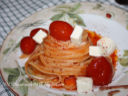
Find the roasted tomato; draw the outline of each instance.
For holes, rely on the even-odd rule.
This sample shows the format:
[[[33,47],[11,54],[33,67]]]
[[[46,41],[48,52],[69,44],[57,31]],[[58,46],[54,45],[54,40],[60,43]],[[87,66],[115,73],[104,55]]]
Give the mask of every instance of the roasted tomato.
[[[75,90],[76,88],[76,78],[74,76],[70,76],[70,77],[65,78],[64,83],[64,88],[68,90]]]
[[[34,50],[36,46],[36,42],[30,37],[25,37],[21,40],[20,45],[20,47],[23,53],[28,54],[32,53]]]
[[[88,66],[86,72],[86,73],[88,77],[92,77],[94,85],[98,85],[101,86],[106,85],[110,83],[111,83],[113,75],[113,68],[111,63],[104,57],[98,57],[93,60],[92,61]]]
[[[52,36],[58,40],[60,40],[65,41],[70,40],[70,36],[73,30],[73,27],[69,24],[67,22],[61,21],[55,21],[51,23],[49,28],[50,32],[51,37]]]

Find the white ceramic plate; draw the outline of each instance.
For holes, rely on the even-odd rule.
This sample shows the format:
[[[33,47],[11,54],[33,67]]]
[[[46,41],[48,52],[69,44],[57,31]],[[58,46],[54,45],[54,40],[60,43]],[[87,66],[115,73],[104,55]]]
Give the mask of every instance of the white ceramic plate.
[[[116,42],[118,49],[118,54],[120,58],[123,54],[124,50],[128,49],[128,14],[127,12],[112,6],[100,4],[101,3],[94,3],[85,2],[81,3],[73,3],[57,6],[50,8],[37,12],[28,18],[27,18],[15,27],[9,34],[3,44],[0,54],[0,60],[1,72],[6,83],[9,85],[10,82],[16,83],[24,78],[25,80],[24,76],[19,75],[18,69],[14,69],[12,68],[18,68],[18,66],[16,62],[17,60],[23,67],[24,63],[24,60],[19,60],[19,55],[21,54],[20,52],[19,43],[22,37],[29,35],[30,31],[35,28],[42,27],[48,29],[48,27],[50,23],[53,19],[56,20],[63,20],[67,21],[73,25],[77,23],[78,24],[82,25],[87,29],[95,32],[104,36],[110,37],[112,39]],[[32,96],[43,96],[54,96],[78,96],[77,92],[73,91],[68,91],[49,88],[49,87],[45,85],[41,86],[29,86],[28,88],[24,86],[22,88],[18,86],[14,85],[16,86],[11,86],[11,90],[16,91],[13,93],[17,93],[21,96],[27,96],[25,95]],[[128,79],[127,81],[128,75],[128,71],[127,73],[128,68],[127,66],[123,66],[118,62],[117,66],[117,70],[113,79],[112,83],[108,85],[118,85],[122,84],[123,85],[127,85],[128,83]],[[95,90],[94,94],[93,95],[89,94],[88,96],[107,96],[109,92],[113,90],[107,90],[103,91],[99,90]],[[117,89],[121,91],[114,95],[115,96],[127,96],[128,94],[126,89]],[[12,70],[11,70],[9,74],[3,70],[6,69],[4,68],[13,69],[13,73],[12,74]],[[21,70],[19,71],[23,71],[25,70]],[[11,75],[10,77],[8,76]]]

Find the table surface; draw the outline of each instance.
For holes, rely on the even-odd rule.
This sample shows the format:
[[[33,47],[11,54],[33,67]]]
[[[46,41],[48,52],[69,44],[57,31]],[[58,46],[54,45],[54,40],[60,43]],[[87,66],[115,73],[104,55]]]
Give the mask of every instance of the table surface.
[[[36,12],[37,11],[41,10],[45,8],[49,8],[49,7],[61,4],[72,2],[82,2],[86,1],[93,2],[98,2],[107,4],[115,6],[123,9],[127,11],[128,11],[128,5],[121,5],[117,4],[114,0],[0,0],[0,49],[1,47],[1,46],[8,33],[13,29],[16,25],[27,17]],[[4,84],[2,79],[0,75],[0,96],[14,96],[11,91],[10,91],[6,85],[7,84]]]

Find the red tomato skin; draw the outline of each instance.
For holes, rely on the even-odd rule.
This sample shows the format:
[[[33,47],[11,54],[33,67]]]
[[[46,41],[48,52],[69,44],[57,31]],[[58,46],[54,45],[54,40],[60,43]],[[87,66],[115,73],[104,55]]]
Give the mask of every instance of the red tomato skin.
[[[98,57],[93,60],[92,61],[88,66],[86,72],[87,72],[87,76],[90,77],[92,77],[94,85],[101,86],[106,85],[110,83],[111,83],[113,75],[113,68],[111,63],[104,57]]]
[[[57,39],[58,40],[65,41],[70,40],[70,36],[73,30],[73,27],[69,24],[67,22],[61,21],[55,21],[51,23],[49,28],[50,32],[50,35]]]
[[[33,29],[30,33],[30,37],[32,37],[40,30],[41,30],[47,33],[48,35],[48,31],[46,29],[42,28],[35,28],[37,29]]]
[[[112,16],[110,13],[106,13],[106,17],[109,18],[113,17]]]
[[[20,47],[23,53],[25,54],[29,54],[33,52],[36,46],[36,42],[30,37],[25,37],[21,40],[20,45]]]
[[[72,76],[65,78],[64,81],[64,88],[68,90],[76,90],[76,77]]]

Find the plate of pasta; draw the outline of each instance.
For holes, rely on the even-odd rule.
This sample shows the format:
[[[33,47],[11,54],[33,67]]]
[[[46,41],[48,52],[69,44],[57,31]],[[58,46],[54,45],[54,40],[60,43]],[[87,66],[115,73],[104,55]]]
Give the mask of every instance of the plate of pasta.
[[[83,3],[73,3],[61,5],[41,10],[37,12],[31,16],[27,18],[15,27],[9,34],[3,44],[0,55],[0,62],[1,74],[6,84],[14,94],[22,96],[41,96],[43,93],[43,96],[104,96],[123,96],[127,96],[128,82],[127,77],[128,79],[128,38],[127,40],[128,32],[128,23],[127,21],[128,13],[125,11],[116,7],[99,3],[81,2]]]

